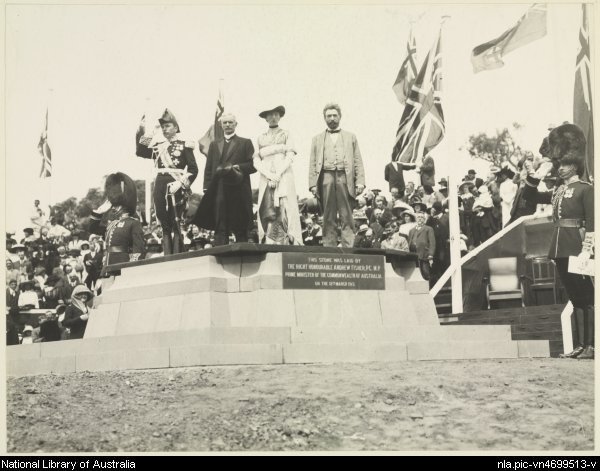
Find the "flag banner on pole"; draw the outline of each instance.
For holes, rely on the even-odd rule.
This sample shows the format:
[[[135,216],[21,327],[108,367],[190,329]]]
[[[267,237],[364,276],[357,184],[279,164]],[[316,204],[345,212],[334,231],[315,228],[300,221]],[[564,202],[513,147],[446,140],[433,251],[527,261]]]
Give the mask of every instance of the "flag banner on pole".
[[[590,47],[588,23],[588,5],[582,4],[583,15],[582,19],[582,23],[579,34],[579,47],[576,62],[574,94],[574,107],[573,122],[583,129],[585,134],[587,143],[586,150],[586,166],[583,178],[589,181],[593,181],[594,161],[594,147],[593,116],[590,59]]]
[[[396,135],[396,142],[392,154],[392,161],[399,161],[405,163],[421,163],[431,150],[437,146],[444,136],[445,132],[445,124],[441,102],[442,80],[441,33],[441,28],[438,37],[428,54],[410,90]]]
[[[42,164],[40,174],[40,178],[46,178],[52,176],[52,170],[51,151],[48,142],[48,110],[47,108],[45,119],[45,124],[44,129],[41,134],[39,143],[38,144],[38,150],[42,158]]]
[[[211,142],[217,140],[221,139],[223,136],[223,130],[221,126],[219,121],[224,111],[224,105],[222,91],[222,86],[219,89],[219,96],[217,102],[214,121],[213,123],[203,137],[199,139],[198,143],[200,152],[206,156],[208,155],[208,149]]]
[[[392,88],[396,95],[398,100],[401,104],[405,104],[406,100],[417,74],[417,68],[416,64],[417,60],[416,51],[416,42],[411,28],[406,46],[407,48],[407,55],[402,64]]]
[[[474,73],[486,70],[491,70],[502,67],[504,63],[502,60],[503,56],[514,50],[530,43],[545,36],[547,32],[547,8],[546,4],[534,4],[519,21],[515,26],[506,31],[497,38],[476,47],[472,50],[471,60]]]

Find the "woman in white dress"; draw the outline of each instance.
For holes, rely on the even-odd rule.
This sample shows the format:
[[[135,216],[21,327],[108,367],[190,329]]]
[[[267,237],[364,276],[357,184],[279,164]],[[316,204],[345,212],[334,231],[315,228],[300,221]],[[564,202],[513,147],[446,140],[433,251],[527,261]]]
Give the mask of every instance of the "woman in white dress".
[[[261,112],[259,116],[267,121],[269,128],[267,132],[259,136],[257,142],[257,149],[254,156],[253,163],[260,175],[257,218],[258,222],[259,242],[268,244],[289,245],[303,245],[298,203],[292,167],[293,161],[296,151],[288,131],[279,128],[278,124],[285,111],[284,106],[279,106],[273,109]]]

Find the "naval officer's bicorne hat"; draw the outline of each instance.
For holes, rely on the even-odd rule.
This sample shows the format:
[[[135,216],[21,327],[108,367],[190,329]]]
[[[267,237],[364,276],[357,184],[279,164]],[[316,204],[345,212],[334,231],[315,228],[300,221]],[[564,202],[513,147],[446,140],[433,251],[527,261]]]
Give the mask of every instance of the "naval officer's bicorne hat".
[[[166,123],[170,123],[174,125],[177,129],[177,132],[181,132],[180,128],[177,122],[175,117],[172,113],[168,108],[166,108],[163,113],[163,114],[159,120],[158,120],[161,125]]]

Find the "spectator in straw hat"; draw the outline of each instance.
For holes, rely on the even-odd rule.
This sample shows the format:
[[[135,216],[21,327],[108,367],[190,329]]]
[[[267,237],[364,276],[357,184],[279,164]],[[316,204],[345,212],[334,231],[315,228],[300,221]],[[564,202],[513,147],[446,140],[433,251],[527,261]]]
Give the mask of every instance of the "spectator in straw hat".
[[[362,224],[359,228],[355,237],[354,242],[354,248],[373,248],[373,232],[367,224]]]

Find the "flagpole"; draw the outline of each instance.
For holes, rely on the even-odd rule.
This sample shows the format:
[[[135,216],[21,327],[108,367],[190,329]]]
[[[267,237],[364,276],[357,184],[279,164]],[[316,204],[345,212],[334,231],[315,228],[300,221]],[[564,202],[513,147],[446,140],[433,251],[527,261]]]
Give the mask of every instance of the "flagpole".
[[[453,270],[451,278],[452,308],[452,313],[458,313],[463,312],[462,277],[461,257],[460,250],[460,222],[458,204],[459,199],[458,192],[458,178],[456,174],[448,175],[448,199],[450,243],[450,269]],[[460,149],[460,144],[457,140],[456,133],[451,132],[446,134],[447,138],[450,133],[454,146],[450,147],[452,151]],[[446,21],[452,18],[448,15],[443,15],[441,20],[440,29],[440,42],[441,40],[441,31]],[[443,71],[447,76],[448,67]]]
[[[44,177],[44,180],[48,179],[47,186],[47,192],[48,200],[47,202],[50,213],[53,201],[52,182],[52,178],[54,174],[54,166],[52,166],[51,173],[50,177]],[[48,91],[48,96],[46,114],[45,120],[46,132],[46,136],[48,142],[49,140],[48,134],[49,122],[49,105],[52,100],[53,91],[54,91],[51,87]],[[47,215],[50,217],[50,214]]]
[[[152,206],[151,190],[152,182],[154,175],[153,176],[154,167],[152,166],[150,170],[145,179],[145,215],[146,221],[149,228],[151,225],[151,204]],[[149,117],[148,113],[150,98],[147,96],[144,117],[145,115],[145,121]]]

